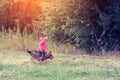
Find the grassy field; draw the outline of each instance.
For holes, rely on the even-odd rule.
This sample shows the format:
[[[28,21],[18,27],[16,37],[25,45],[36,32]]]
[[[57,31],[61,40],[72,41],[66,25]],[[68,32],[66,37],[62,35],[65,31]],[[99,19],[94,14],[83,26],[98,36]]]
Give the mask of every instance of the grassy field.
[[[0,80],[120,80],[120,60],[119,58],[108,56],[110,57],[96,56],[81,55],[63,54],[54,54],[54,57],[56,57],[52,60],[48,60],[44,62],[36,62],[36,65],[35,63],[31,61],[30,56],[25,53],[26,52],[6,51],[2,51],[0,54]]]

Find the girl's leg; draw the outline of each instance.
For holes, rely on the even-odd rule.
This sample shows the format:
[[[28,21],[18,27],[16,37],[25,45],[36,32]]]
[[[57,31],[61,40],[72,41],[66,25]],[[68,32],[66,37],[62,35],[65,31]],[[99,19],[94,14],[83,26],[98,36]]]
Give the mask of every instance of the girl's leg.
[[[42,55],[38,58],[41,60],[43,56],[43,51],[41,50],[39,50],[39,55]]]
[[[42,50],[42,60],[46,59],[45,58],[45,52],[46,51]]]

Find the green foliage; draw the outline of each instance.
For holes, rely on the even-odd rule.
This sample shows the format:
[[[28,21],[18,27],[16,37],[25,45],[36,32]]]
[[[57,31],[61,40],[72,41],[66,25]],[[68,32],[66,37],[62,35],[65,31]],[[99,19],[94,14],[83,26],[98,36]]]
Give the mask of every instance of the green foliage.
[[[62,5],[64,6],[59,8],[55,14],[51,16],[55,18],[52,19],[56,27],[53,38],[58,41],[72,43],[76,45],[78,47],[86,50],[89,52],[98,51],[102,51],[102,49],[108,50],[119,50],[120,42],[119,43],[120,37],[120,17],[119,19],[120,5],[119,0],[114,1],[112,0],[99,1],[95,0],[87,0],[83,1],[75,0],[77,1],[72,0],[68,1],[66,1],[66,5]],[[62,7],[66,7],[63,9],[66,11],[62,11],[62,17],[60,14],[61,11],[60,10],[64,8]],[[54,7],[58,8],[55,6],[54,6]]]

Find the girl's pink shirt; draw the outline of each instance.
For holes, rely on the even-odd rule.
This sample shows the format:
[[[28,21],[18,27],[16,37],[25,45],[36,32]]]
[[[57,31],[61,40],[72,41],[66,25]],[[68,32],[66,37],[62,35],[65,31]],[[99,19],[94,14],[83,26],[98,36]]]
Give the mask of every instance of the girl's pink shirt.
[[[43,36],[40,40],[39,45],[39,50],[44,50],[45,52],[46,48],[46,40]]]

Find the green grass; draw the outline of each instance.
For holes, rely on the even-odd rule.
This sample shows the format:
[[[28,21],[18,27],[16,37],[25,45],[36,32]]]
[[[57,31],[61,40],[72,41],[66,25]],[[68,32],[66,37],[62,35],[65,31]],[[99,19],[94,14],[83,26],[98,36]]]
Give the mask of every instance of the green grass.
[[[112,58],[96,56],[79,55],[61,54],[54,54],[55,58],[54,60],[48,60],[44,62],[40,62],[36,64],[34,63],[30,60],[28,55],[24,54],[24,52],[20,52],[23,54],[19,55],[21,54],[13,54],[10,56],[7,55],[9,54],[1,54],[0,57],[0,80],[120,80],[120,63],[118,58]],[[19,53],[19,52],[15,52],[15,53]],[[4,55],[4,59],[3,57]]]

